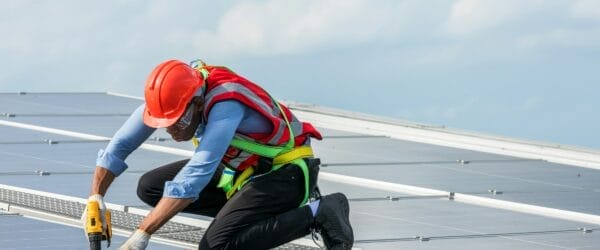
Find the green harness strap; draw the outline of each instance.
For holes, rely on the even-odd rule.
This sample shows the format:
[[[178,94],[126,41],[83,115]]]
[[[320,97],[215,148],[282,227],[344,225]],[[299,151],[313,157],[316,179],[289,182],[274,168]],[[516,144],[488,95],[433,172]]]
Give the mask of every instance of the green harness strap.
[[[275,171],[287,164],[291,163],[298,166],[303,172],[305,183],[305,193],[303,201],[300,204],[300,206],[304,205],[308,200],[309,192],[309,178],[308,167],[303,159],[308,156],[312,156],[312,150],[310,155],[298,153],[287,154],[293,156],[280,160],[274,160],[279,157],[298,149],[302,149],[302,147],[295,148],[295,137],[289,121],[286,115],[283,111],[278,102],[271,98],[280,111],[285,121],[288,128],[290,139],[284,146],[274,146],[266,145],[243,139],[238,137],[234,137],[230,145],[247,152],[274,159],[272,168],[268,173]],[[249,179],[248,178],[239,188],[246,184]]]

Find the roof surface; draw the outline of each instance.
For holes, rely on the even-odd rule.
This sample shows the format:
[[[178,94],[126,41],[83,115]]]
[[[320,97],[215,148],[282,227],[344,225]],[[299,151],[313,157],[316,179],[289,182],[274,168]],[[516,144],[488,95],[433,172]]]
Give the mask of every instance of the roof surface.
[[[314,150],[323,162],[319,184],[323,193],[343,192],[350,198],[351,220],[355,231],[356,247],[364,249],[538,249],[600,249],[600,173],[597,162],[599,155],[596,151],[541,144],[397,121],[291,103],[291,107],[301,119],[309,121],[319,127],[326,139],[313,142]],[[97,151],[105,146],[112,135],[142,101],[138,99],[103,93],[1,93],[0,98],[0,184],[9,189],[15,187],[24,193],[41,191],[40,196],[87,198]],[[0,244],[3,249],[85,249],[87,245],[81,229],[69,226],[54,217],[36,215],[23,208],[27,202],[0,195],[0,208],[5,208],[0,217]],[[135,195],[137,180],[145,171],[188,156],[192,147],[187,143],[175,143],[163,130],[158,130],[144,145],[127,159],[129,168],[110,188],[106,201],[118,205],[149,210]],[[183,215],[182,223],[193,228],[187,232],[191,238],[177,237],[192,242],[201,235],[203,223],[208,223],[209,218]],[[169,242],[156,242],[149,249],[171,249],[182,246]],[[289,246],[310,247],[309,239]],[[126,237],[117,236],[114,241],[115,246],[119,245]],[[560,164],[574,162],[581,166]],[[70,217],[67,212],[58,216]]]

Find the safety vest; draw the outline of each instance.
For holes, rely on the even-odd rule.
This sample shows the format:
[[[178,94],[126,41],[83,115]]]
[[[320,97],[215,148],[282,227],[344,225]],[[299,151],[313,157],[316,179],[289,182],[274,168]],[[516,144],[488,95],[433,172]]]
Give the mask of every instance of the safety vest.
[[[287,107],[273,99],[264,89],[225,67],[201,64],[194,67],[204,75],[205,80],[204,105],[204,120],[207,120],[210,110],[216,103],[226,100],[235,100],[253,109],[271,122],[273,129],[270,134],[245,134],[237,133],[221,162],[228,168],[241,173],[233,185],[225,183],[233,181],[223,179],[219,185],[224,186],[229,197],[244,184],[253,172],[254,167],[258,165],[258,161],[261,156],[273,159],[273,167],[271,171],[274,171],[286,164],[293,163],[301,168],[305,178],[306,188],[304,203],[308,197],[308,170],[303,158],[312,157],[312,149],[305,145],[309,136],[321,140],[321,135],[310,123],[300,122]],[[230,171],[226,173],[231,176],[235,174]]]

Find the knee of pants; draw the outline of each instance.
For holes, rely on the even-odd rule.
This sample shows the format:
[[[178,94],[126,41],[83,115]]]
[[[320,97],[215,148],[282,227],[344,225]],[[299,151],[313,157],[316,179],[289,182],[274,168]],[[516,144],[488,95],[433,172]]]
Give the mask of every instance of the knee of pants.
[[[155,182],[151,176],[146,173],[139,178],[137,189],[137,195],[142,201],[151,206],[155,206],[158,202],[162,196],[162,192],[157,190],[162,190],[162,187],[157,187]]]
[[[208,239],[207,241],[206,237],[202,237],[201,241],[199,243],[199,248],[197,249],[202,250],[211,249],[208,243]]]
[[[220,237],[218,232],[215,232],[215,227],[211,224],[207,229],[204,234],[199,244],[199,249],[223,249],[228,248],[227,244],[229,240],[225,237],[221,236]]]

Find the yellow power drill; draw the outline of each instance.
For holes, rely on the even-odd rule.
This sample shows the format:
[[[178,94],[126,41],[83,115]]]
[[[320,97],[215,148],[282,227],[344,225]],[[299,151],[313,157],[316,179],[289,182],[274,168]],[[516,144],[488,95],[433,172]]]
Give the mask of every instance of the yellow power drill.
[[[103,232],[102,224],[101,211],[99,205],[97,201],[89,201],[87,207],[86,231],[88,232],[88,236],[91,250],[101,250],[101,241],[106,240],[107,242],[107,247],[110,247],[112,232],[111,218],[110,211],[106,208],[105,217],[107,228],[106,232]]]

